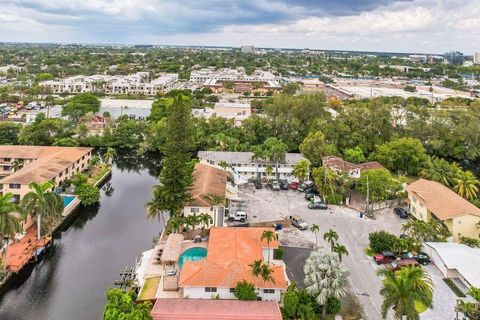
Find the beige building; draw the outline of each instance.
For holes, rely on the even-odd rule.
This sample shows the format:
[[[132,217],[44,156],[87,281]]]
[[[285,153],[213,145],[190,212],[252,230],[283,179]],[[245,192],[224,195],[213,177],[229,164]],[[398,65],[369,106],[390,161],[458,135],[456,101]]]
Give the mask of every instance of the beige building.
[[[247,118],[251,115],[251,106],[249,103],[227,102],[217,102],[214,108],[214,112],[218,117],[222,117],[228,119],[234,119],[236,126],[241,125],[241,122]]]
[[[480,223],[480,209],[440,183],[423,179],[420,179],[409,185],[406,189],[408,193],[410,213],[417,219],[427,222],[433,219],[438,219],[447,227],[452,235],[455,242],[459,241],[459,238],[463,236],[478,239],[480,231],[477,224]]]
[[[92,155],[92,148],[79,147],[10,146],[0,146],[0,176],[4,177],[0,180],[1,194],[12,193],[17,202],[29,191],[28,184],[32,182],[42,183],[51,180],[55,181],[55,186],[59,186],[64,180],[70,178],[77,173],[86,170],[91,159]]]
[[[197,163],[193,173],[193,185],[190,192],[193,200],[185,206],[183,212],[184,216],[195,215],[209,214],[213,221],[212,225],[217,226],[223,226],[224,216],[224,204],[214,204],[212,201],[208,199],[208,195],[216,195],[226,198],[227,194],[227,171],[211,166],[207,164]]]

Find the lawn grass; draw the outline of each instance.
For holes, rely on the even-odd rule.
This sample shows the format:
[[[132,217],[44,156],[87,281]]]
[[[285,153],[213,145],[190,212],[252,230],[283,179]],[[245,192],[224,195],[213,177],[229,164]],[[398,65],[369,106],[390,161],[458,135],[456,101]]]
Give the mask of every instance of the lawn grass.
[[[375,253],[371,248],[367,246],[367,247],[364,248],[364,251],[367,256],[372,257],[373,257]]]
[[[150,300],[155,298],[155,295],[159,285],[161,277],[159,276],[160,277],[155,277],[147,278],[138,297],[138,300]]]
[[[93,185],[107,173],[111,168],[110,166],[102,163],[98,163],[98,164],[93,167],[93,168],[89,170],[88,175],[88,183],[92,185]]]

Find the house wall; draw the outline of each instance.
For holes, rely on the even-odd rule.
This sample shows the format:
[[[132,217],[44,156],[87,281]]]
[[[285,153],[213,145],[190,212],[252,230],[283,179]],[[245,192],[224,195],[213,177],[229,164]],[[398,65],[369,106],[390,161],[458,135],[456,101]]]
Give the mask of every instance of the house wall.
[[[217,296],[221,299],[237,299],[234,294],[230,292],[230,288],[225,288],[217,287],[217,292],[206,292],[204,287],[183,287],[183,298],[202,299],[215,299]],[[281,301],[282,289],[276,288],[270,288],[275,291],[272,293],[265,293],[264,290],[266,289],[256,288],[257,294],[261,299],[267,301]]]
[[[266,261],[272,261],[274,259],[273,252],[274,252],[273,248],[267,249],[269,248],[262,248],[263,260]]]
[[[452,222],[452,229],[451,231],[453,236],[454,242],[459,241],[459,238],[463,236],[472,238],[479,239],[479,235],[480,231],[477,227],[476,224],[480,222],[480,217],[472,215],[465,215],[463,216],[454,218]]]
[[[426,222],[430,221],[431,217],[431,213],[429,212],[427,208],[427,204],[416,195],[416,194],[409,192],[408,196],[409,200],[409,206],[410,212],[417,220],[421,220]]]
[[[217,220],[215,207],[201,207],[189,206],[185,206],[184,209],[184,216],[189,216],[194,214],[197,215],[208,214],[212,217],[213,223],[207,226],[209,227],[206,228],[210,228],[210,227],[215,225],[216,227],[215,223]],[[200,225],[196,228],[200,228],[203,226],[201,225]]]

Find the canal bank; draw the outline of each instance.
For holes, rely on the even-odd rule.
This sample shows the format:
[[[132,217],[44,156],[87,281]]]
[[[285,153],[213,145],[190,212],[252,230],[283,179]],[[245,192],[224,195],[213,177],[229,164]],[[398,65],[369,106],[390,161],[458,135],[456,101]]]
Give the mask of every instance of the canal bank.
[[[138,254],[153,244],[152,239],[162,231],[162,227],[158,221],[147,221],[143,204],[151,198],[151,188],[156,182],[156,168],[146,168],[137,158],[130,162],[129,159],[121,158],[112,168],[113,172],[111,180],[101,190],[101,201],[99,207],[87,208],[80,207],[72,217],[71,224],[62,229],[56,234],[53,245],[37,265],[27,267],[11,279],[8,290],[0,299],[0,319],[39,319],[100,319],[103,310],[106,289],[112,286],[120,271],[126,266],[133,265]]]

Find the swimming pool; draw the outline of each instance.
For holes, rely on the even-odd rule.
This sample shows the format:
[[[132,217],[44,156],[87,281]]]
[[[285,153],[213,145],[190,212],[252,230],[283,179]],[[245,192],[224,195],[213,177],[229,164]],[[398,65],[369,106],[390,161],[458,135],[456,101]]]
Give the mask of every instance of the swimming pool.
[[[64,208],[68,206],[75,198],[75,196],[71,195],[64,195],[62,196],[63,200]]]
[[[179,261],[179,268],[182,269],[184,261],[197,261],[201,260],[206,257],[207,253],[207,249],[206,249],[202,247],[195,247],[188,249],[180,256]]]

